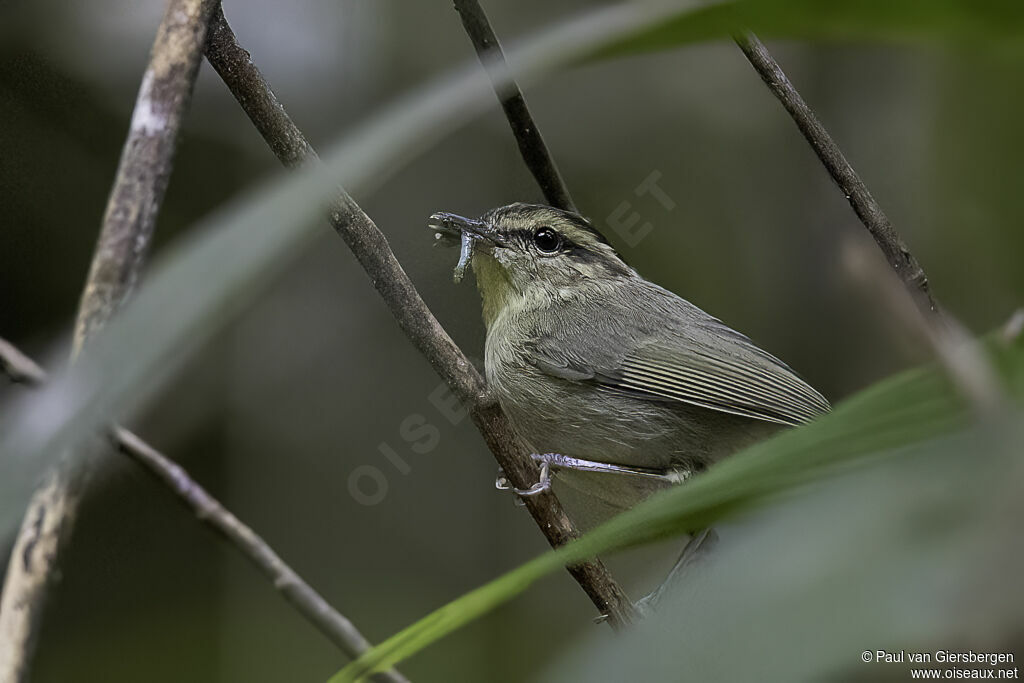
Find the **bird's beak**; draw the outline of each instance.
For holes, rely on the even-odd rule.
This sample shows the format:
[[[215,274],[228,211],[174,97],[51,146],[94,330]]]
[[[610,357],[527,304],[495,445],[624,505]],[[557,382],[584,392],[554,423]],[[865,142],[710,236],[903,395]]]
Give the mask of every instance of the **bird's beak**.
[[[492,245],[504,245],[503,241],[492,228],[482,221],[463,217],[452,213],[439,212],[432,215],[428,222],[428,227],[440,235],[460,240],[464,233]]]

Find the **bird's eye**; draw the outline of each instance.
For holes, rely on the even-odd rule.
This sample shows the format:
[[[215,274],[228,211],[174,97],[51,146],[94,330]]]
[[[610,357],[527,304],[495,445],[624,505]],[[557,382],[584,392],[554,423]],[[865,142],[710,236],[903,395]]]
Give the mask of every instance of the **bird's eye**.
[[[545,253],[553,253],[558,251],[562,245],[562,240],[558,233],[549,227],[540,227],[534,234],[534,243],[538,250]]]

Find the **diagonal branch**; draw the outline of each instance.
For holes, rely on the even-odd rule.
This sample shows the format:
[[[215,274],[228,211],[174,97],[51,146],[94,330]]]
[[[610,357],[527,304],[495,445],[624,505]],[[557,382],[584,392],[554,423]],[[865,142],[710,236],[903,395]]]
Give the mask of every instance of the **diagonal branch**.
[[[788,112],[833,179],[845,195],[854,211],[876,242],[889,264],[902,281],[921,310],[929,314],[940,315],[938,307],[932,296],[926,275],[918,262],[891,224],[886,215],[832,138],[761,41],[751,31],[735,35],[735,41],[767,86]]]
[[[158,30],[136,102],[129,131],[80,304],[71,354],[76,356],[88,338],[104,326],[130,294],[141,268],[173,163],[178,134],[191,97],[210,16],[217,0],[171,0]],[[87,465],[75,468],[60,467],[49,473],[41,487],[34,493],[16,539],[0,599],[0,681],[11,683],[26,680],[50,580],[57,570],[59,544],[70,532],[88,471]]]
[[[236,517],[188,475],[184,469],[150,446],[136,435],[116,424],[111,431],[111,438],[118,449],[140,464],[175,493],[183,503],[195,513],[197,518],[219,533],[242,553],[265,575],[288,602],[350,658],[355,659],[373,646],[349,620],[339,613],[311,586],[300,576],[255,532]],[[395,670],[377,673],[373,678],[380,683],[408,683],[407,679]]]
[[[578,211],[547,147],[531,115],[519,86],[511,76],[500,44],[478,0],[454,0],[455,7],[481,61],[488,73],[517,142],[522,157],[541,189],[547,202],[552,206],[574,212]]]
[[[254,564],[293,607],[353,660],[372,646],[349,620],[339,613],[274,551],[261,537],[236,517],[196,482],[182,467],[165,456],[130,431],[116,424],[109,431],[113,446],[143,466],[174,493],[203,522],[223,536]],[[9,342],[0,337],[0,370],[13,381],[36,387],[46,381],[46,373],[40,366]],[[406,679],[394,670],[375,675],[374,679],[381,683],[408,683]]]
[[[539,480],[539,470],[518,438],[497,403],[488,397],[485,381],[441,326],[422,299],[390,248],[384,235],[347,193],[340,187],[329,211],[329,221],[353,252],[404,332],[465,406],[488,446],[514,486],[524,489]],[[206,56],[281,162],[289,167],[318,162],[315,152],[288,116],[246,51],[240,46],[222,14],[213,17]],[[601,562],[595,559],[568,569],[602,614],[607,614],[613,627],[622,627],[634,619],[635,613],[631,602]],[[558,546],[580,535],[553,494],[526,498],[526,507],[552,546]]]
[[[843,247],[842,265],[866,288],[872,291],[890,313],[893,321],[905,330],[931,347],[937,362],[972,409],[976,418],[987,419],[1002,414],[1008,402],[999,377],[983,347],[956,317],[948,313],[940,317],[921,309],[896,274],[884,266],[866,244],[847,240]]]
[[[23,383],[30,386],[35,386],[45,381],[46,377],[46,372],[30,358],[24,354],[16,347],[0,337],[0,372],[8,376],[14,383]]]
[[[1006,401],[996,374],[981,348],[961,323],[952,315],[941,311],[932,296],[926,275],[881,208],[839,148],[761,41],[751,31],[734,36],[735,41],[768,87],[784,106],[879,247],[893,272],[889,272],[857,252],[856,247],[850,247],[844,265],[866,285],[875,288],[895,319],[925,340],[932,348],[939,362],[979,417],[986,418],[1000,412]]]

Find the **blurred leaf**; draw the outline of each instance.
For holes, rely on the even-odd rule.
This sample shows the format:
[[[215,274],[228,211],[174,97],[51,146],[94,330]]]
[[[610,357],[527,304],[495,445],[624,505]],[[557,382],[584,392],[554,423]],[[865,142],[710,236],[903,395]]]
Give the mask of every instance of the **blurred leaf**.
[[[607,550],[622,548],[664,537],[705,528],[729,516],[776,499],[798,487],[870,462],[905,453],[907,447],[962,431],[970,424],[967,412],[948,379],[935,368],[909,371],[876,385],[843,402],[832,413],[803,428],[784,432],[721,462],[682,486],[660,493],[563,548],[545,554],[490,583],[446,605],[387,640],[331,678],[332,683],[350,681],[395,664],[521,592],[543,575]],[[993,344],[991,359],[1014,397],[1024,396],[1024,345],[1018,341],[1011,349]]]
[[[1012,640],[1024,625],[1024,599],[1018,581],[1024,570],[1024,549],[1017,526],[1024,510],[1020,493],[1024,478],[1024,461],[1020,460],[1021,416],[1016,424],[986,425],[918,444],[874,467],[825,481],[726,533],[714,552],[689,571],[655,614],[618,639],[587,637],[539,677],[543,680],[621,681],[626,680],[776,681],[867,680],[909,680],[910,663],[888,664],[873,661],[877,650],[933,653],[940,650],[987,652],[1021,652]],[[959,665],[966,669],[995,669],[974,663]],[[932,661],[931,668],[948,669],[950,665]],[[866,650],[872,661],[860,660]]]
[[[682,11],[654,26],[637,32],[595,52],[591,57],[610,57],[665,49],[716,38],[727,38],[738,30],[751,29],[765,37],[818,40],[921,41],[944,41],[980,45],[1017,46],[1024,35],[1024,3],[1013,0],[861,0],[855,2],[823,2],[819,0],[737,0],[706,5],[695,11]]]

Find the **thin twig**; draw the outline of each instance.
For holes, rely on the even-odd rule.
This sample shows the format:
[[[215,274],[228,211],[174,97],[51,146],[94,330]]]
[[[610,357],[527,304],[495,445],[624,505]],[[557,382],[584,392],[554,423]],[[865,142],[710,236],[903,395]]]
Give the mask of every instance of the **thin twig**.
[[[926,276],[921,266],[891,224],[886,215],[832,138],[761,41],[751,31],[734,36],[735,41],[767,86],[788,112],[881,250],[889,264],[906,287],[921,310],[939,316],[940,312],[932,296]]]
[[[996,413],[1005,401],[995,372],[979,345],[972,339],[966,328],[951,315],[942,313],[933,298],[924,271],[832,138],[761,41],[750,31],[735,36],[735,41],[768,87],[789,113],[880,249],[902,287],[891,274],[873,269],[871,259],[856,253],[856,246],[848,245],[846,263],[849,270],[867,285],[876,288],[880,297],[900,324],[924,338],[934,351],[941,365],[978,414],[984,416]]]
[[[939,365],[974,411],[976,417],[983,419],[1000,414],[1007,401],[998,375],[983,348],[954,316],[947,313],[940,319],[921,309],[908,290],[891,270],[887,269],[865,243],[848,239],[843,243],[842,264],[864,287],[874,291],[896,325],[924,341],[934,352]]]
[[[1004,325],[1001,331],[1000,336],[1003,342],[1008,344],[1014,342],[1024,331],[1024,308],[1020,308],[1015,311]]]
[[[6,375],[14,382],[35,386],[43,383],[46,379],[46,372],[30,358],[13,345],[4,339],[0,337],[0,372]]]
[[[453,0],[456,10],[481,62],[487,71],[514,135],[525,163],[539,185],[548,204],[569,211],[578,212],[542,136],[531,115],[519,86],[508,72],[508,67],[500,44],[480,4],[475,0]]]
[[[115,425],[111,431],[112,440],[118,449],[145,467],[158,479],[169,487],[200,520],[222,535],[254,564],[293,607],[353,660],[373,646],[349,620],[339,613],[312,587],[306,582],[258,535],[249,527],[243,523],[188,475],[183,468],[163,455],[127,429]],[[372,676],[378,683],[409,683],[407,679],[394,669]]]
[[[384,235],[346,192],[340,187],[329,212],[329,221],[353,252],[404,332],[467,408],[471,417],[512,484],[519,488],[527,488],[539,479],[539,470],[496,402],[489,398],[484,379],[444,330],[428,308],[392,251]],[[246,51],[240,45],[221,13],[213,17],[206,55],[210,63],[222,78],[281,162],[289,167],[316,162],[316,153],[288,116]],[[635,619],[634,606],[600,561],[596,559],[568,569],[601,613],[609,615],[609,622],[618,629]],[[526,498],[526,507],[552,546],[558,546],[578,536],[578,532],[554,495],[547,494]]]
[[[130,293],[141,268],[170,173],[179,130],[191,96],[206,35],[208,19],[218,0],[170,0],[159,28],[137,98],[128,135],[79,307],[71,356],[78,354],[86,340],[110,319]],[[34,493],[13,548],[0,601],[0,682],[12,683],[26,680],[50,580],[56,572],[60,542],[70,534],[89,467],[86,463],[75,468],[59,467],[48,474],[42,486]]]
[[[313,588],[294,571],[266,542],[198,484],[185,469],[162,454],[132,432],[118,425],[113,425],[110,430],[111,441],[116,448],[143,466],[174,493],[204,523],[222,535],[257,567],[295,608],[301,614],[349,657],[355,659],[372,646],[352,623],[337,611]],[[0,370],[13,381],[37,387],[47,379],[45,371],[15,346],[0,337]],[[408,683],[407,679],[394,670],[374,675],[374,679],[382,683]]]

